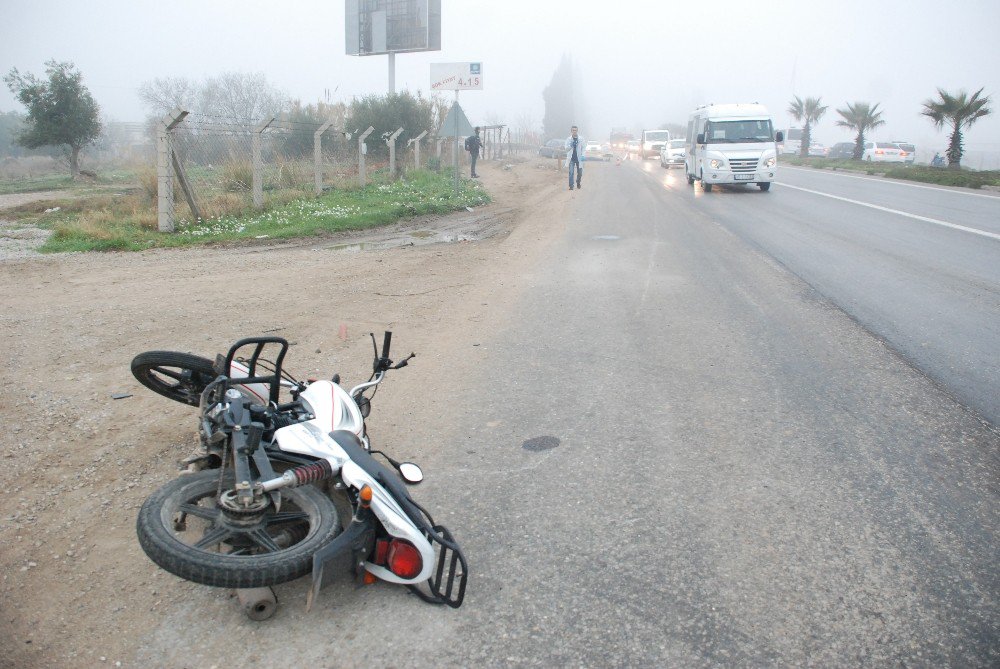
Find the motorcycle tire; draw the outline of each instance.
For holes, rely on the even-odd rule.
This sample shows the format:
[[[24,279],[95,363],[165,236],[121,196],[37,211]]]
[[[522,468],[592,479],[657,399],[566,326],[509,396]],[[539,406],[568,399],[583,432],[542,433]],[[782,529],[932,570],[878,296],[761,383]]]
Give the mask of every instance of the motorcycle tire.
[[[175,401],[198,407],[202,391],[217,377],[212,361],[196,355],[169,351],[150,351],[136,355],[131,364],[131,372],[140,383],[154,392]]]
[[[282,489],[281,513],[275,513],[272,505],[264,514],[264,530],[235,530],[232,525],[221,524],[222,514],[217,502],[220,470],[206,470],[171,480],[150,496],[141,507],[137,521],[137,535],[142,549],[151,560],[165,570],[181,578],[204,585],[239,589],[271,586],[296,579],[311,572],[313,554],[336,537],[341,531],[341,523],[331,499],[311,485]],[[193,517],[206,527],[203,533],[186,528]],[[224,490],[233,488],[232,471],[224,475],[222,486]],[[275,546],[282,535],[290,535],[288,547]],[[247,544],[254,554],[233,554],[246,550]],[[262,531],[270,538],[271,546],[261,537]]]

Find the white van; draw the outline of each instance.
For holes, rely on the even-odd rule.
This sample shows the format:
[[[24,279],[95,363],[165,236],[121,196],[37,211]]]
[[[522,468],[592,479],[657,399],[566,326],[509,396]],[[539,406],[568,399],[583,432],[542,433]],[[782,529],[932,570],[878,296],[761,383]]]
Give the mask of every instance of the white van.
[[[671,139],[669,131],[665,130],[643,130],[640,151],[640,155],[642,159],[659,156],[661,150],[666,143]]]
[[[779,146],[781,153],[790,155],[795,154],[799,154],[801,150],[801,142],[803,135],[803,128],[787,128],[783,134],[784,136],[783,141]]]
[[[777,161],[776,142],[782,142],[782,132],[774,133],[771,119],[766,108],[759,104],[723,104],[700,106],[690,115],[687,128],[687,146],[685,158],[685,167],[688,184],[700,179],[704,192],[710,192],[714,184],[736,184],[755,183],[763,191],[767,191],[776,174]]]

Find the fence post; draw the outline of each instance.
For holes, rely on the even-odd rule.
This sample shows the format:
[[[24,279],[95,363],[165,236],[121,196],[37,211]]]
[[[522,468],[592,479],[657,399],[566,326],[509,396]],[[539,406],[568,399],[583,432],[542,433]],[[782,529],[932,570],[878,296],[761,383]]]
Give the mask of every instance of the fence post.
[[[157,135],[157,171],[158,231],[163,232],[171,232],[175,231],[174,192],[174,184],[175,174],[173,156],[173,141],[171,135],[172,131],[187,116],[189,112],[176,108],[160,119]]]
[[[359,185],[363,188],[366,184],[366,168],[365,157],[367,150],[365,140],[374,130],[374,126],[369,126],[358,138],[359,162]]]
[[[389,147],[390,157],[390,174],[392,179],[395,179],[397,175],[395,158],[396,140],[405,128],[400,127],[395,132],[384,139]]]
[[[271,117],[259,123],[254,129],[252,137],[252,189],[253,205],[255,209],[263,209],[263,165],[261,141],[261,135],[277,118]]]
[[[321,138],[324,132],[332,125],[332,121],[328,121],[319,127],[314,134],[314,165],[315,187],[315,193],[317,197],[322,195],[323,178],[322,167],[322,157]]]
[[[415,137],[408,140],[408,144],[414,144],[415,170],[420,170],[420,145],[421,141],[429,132],[425,130]]]

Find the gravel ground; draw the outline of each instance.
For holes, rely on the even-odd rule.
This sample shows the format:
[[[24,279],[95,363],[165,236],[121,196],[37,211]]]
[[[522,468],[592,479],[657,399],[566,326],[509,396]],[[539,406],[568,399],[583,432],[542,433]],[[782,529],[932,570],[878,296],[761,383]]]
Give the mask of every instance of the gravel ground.
[[[64,191],[38,191],[40,192],[7,194],[0,195],[0,261],[32,257],[38,255],[36,249],[42,245],[50,236],[51,232],[37,227],[3,219],[2,214],[3,210],[19,206],[33,202],[51,199],[65,199],[68,194]]]

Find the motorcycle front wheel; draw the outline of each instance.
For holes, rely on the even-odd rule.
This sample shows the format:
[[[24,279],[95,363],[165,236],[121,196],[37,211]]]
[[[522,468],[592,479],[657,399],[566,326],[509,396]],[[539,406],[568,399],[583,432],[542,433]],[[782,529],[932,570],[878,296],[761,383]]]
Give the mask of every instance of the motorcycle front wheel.
[[[137,520],[137,533],[141,547],[150,559],[165,570],[184,579],[205,585],[230,588],[254,588],[274,585],[296,579],[311,572],[313,554],[336,537],[342,530],[334,503],[319,490],[309,485],[281,490],[281,511],[276,511],[268,498],[256,509],[236,510],[222,501],[233,488],[232,473],[227,471],[222,480],[222,498],[218,495],[220,470],[206,470],[171,480],[148,498],[141,508]]]
[[[199,406],[201,392],[217,377],[212,361],[196,355],[170,351],[150,351],[136,355],[131,364],[131,371],[139,382],[151,390],[169,399],[193,406]]]

